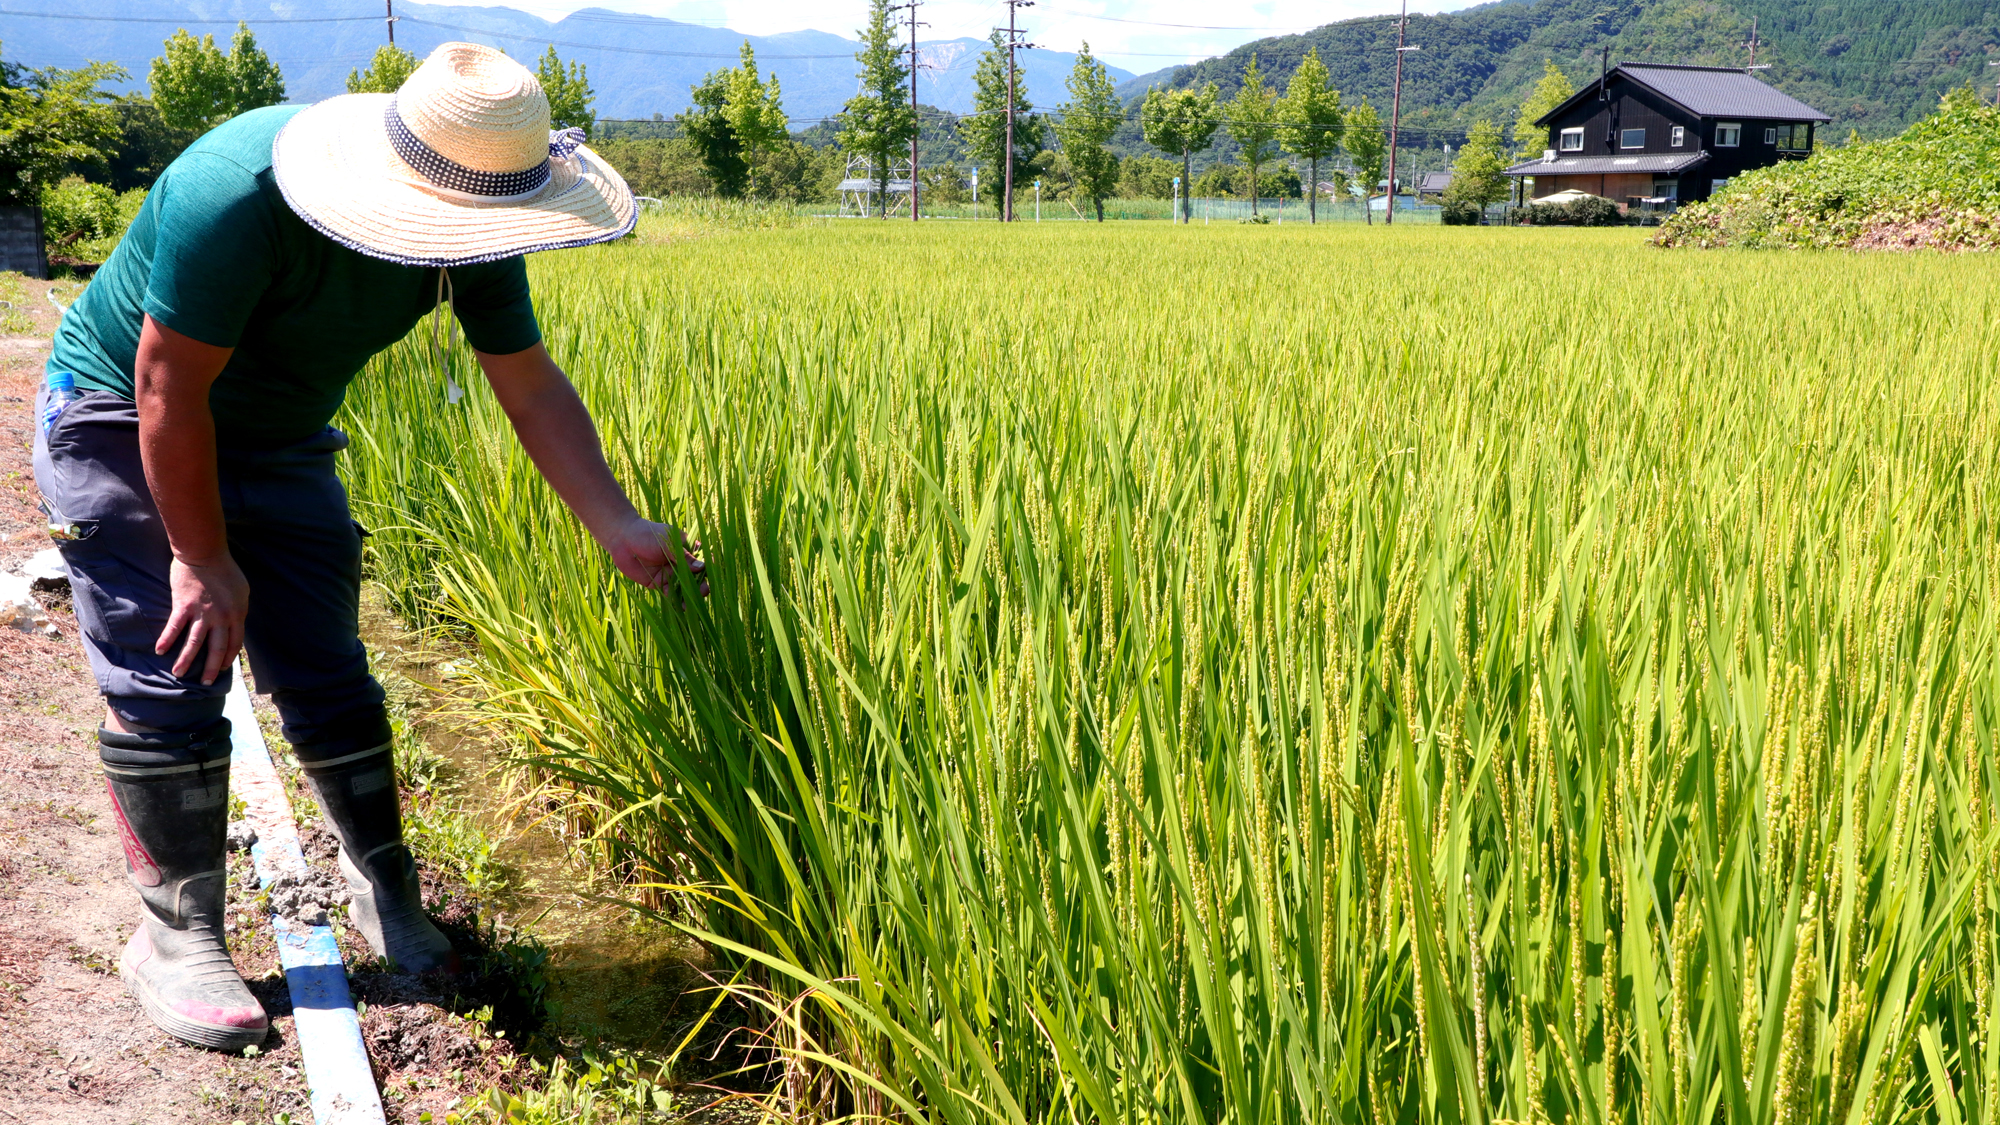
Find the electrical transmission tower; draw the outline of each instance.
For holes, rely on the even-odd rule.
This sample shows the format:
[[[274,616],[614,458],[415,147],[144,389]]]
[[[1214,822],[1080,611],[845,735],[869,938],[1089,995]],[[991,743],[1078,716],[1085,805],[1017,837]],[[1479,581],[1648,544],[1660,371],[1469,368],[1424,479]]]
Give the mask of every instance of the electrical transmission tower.
[[[1009,24],[1006,29],[1008,53],[1008,87],[1005,126],[1005,152],[1003,186],[1002,219],[1007,222],[1014,222],[1013,201],[1014,139],[1017,69],[1016,51],[1023,48],[1032,48],[1036,45],[1021,40],[1016,18],[1018,8],[1034,6],[1035,0],[1004,0],[1009,10]]]

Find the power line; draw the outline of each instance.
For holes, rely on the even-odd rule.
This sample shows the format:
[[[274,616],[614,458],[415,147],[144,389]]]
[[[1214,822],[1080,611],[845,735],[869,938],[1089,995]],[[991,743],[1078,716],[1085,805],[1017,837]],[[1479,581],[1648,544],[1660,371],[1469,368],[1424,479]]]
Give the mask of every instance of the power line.
[[[737,60],[739,55],[697,52],[686,52],[580,43],[550,39],[543,36],[530,36],[439,22],[405,16],[398,21],[434,28],[505,39],[577,49],[646,56]],[[768,55],[769,59],[801,60],[853,58],[853,53],[823,55]]]
[[[1196,25],[1114,17],[1076,12],[1061,13],[1071,17],[1134,25],[1195,30],[1217,30],[1281,32],[1317,29],[1325,24],[1273,26],[1266,27],[1254,26]]]
[[[163,24],[220,24],[231,25],[239,23],[272,24],[305,24],[359,22],[373,22],[376,17],[368,16],[334,17],[244,17],[228,19],[187,19],[156,17],[93,16],[61,13],[0,10],[0,16],[55,19],[88,22]]]

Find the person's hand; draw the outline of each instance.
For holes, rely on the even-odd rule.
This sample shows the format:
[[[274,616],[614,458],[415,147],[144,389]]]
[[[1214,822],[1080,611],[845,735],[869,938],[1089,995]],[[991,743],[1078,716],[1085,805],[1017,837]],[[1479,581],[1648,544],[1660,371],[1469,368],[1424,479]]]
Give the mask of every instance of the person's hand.
[[[702,596],[708,596],[709,584],[705,576],[705,562],[698,557],[701,547],[699,540],[691,540],[675,526],[634,518],[606,540],[605,546],[621,573],[636,583],[651,589],[661,590],[674,588],[676,580],[673,571],[684,561]]]
[[[171,672],[184,679],[206,651],[199,682],[212,685],[242,646],[249,591],[246,579],[227,552],[208,561],[191,564],[176,556],[170,565],[171,613],[155,645],[156,654],[165,655],[172,647],[177,636],[186,636]]]

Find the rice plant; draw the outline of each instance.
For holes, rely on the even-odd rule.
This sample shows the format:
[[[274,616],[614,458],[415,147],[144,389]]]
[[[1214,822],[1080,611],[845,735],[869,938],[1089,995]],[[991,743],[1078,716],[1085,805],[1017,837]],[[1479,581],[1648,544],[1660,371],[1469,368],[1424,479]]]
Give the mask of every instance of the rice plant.
[[[533,268],[542,322],[643,508],[707,542],[713,596],[643,593],[620,581],[514,445],[489,394],[449,407],[427,334],[386,355],[350,399],[348,477],[378,574],[409,616],[470,630],[490,715],[516,732],[633,893],[703,936],[769,1011],[787,1112],[941,1122],[1403,1123],[1990,1125],[2000,1087],[1994,940],[2000,566],[1995,563],[1997,268],[1986,260],[1661,253],[1628,232],[852,224],[540,255]]]

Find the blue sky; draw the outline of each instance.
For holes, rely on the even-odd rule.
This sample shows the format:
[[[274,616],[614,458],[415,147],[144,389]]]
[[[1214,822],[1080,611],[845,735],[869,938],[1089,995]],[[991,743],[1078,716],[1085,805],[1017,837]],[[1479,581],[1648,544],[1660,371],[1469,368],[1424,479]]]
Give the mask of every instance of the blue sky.
[[[1395,14],[1395,0],[1050,0],[1037,0],[1036,6],[1020,8],[1020,22],[1035,45],[1071,51],[1087,40],[1095,54],[1136,74],[1217,55],[1241,43],[1269,35],[1296,32],[1351,17]],[[602,7],[699,23],[761,35],[810,28],[851,36],[864,20],[867,3],[854,0],[498,0],[501,4],[555,19],[582,7]],[[923,0],[919,16],[931,25],[921,33],[926,38],[984,37],[992,27],[1006,24],[1006,7],[997,0]],[[1435,11],[1466,6],[1463,0],[1413,2],[1412,10]],[[434,2],[492,4],[495,0],[430,0]]]

